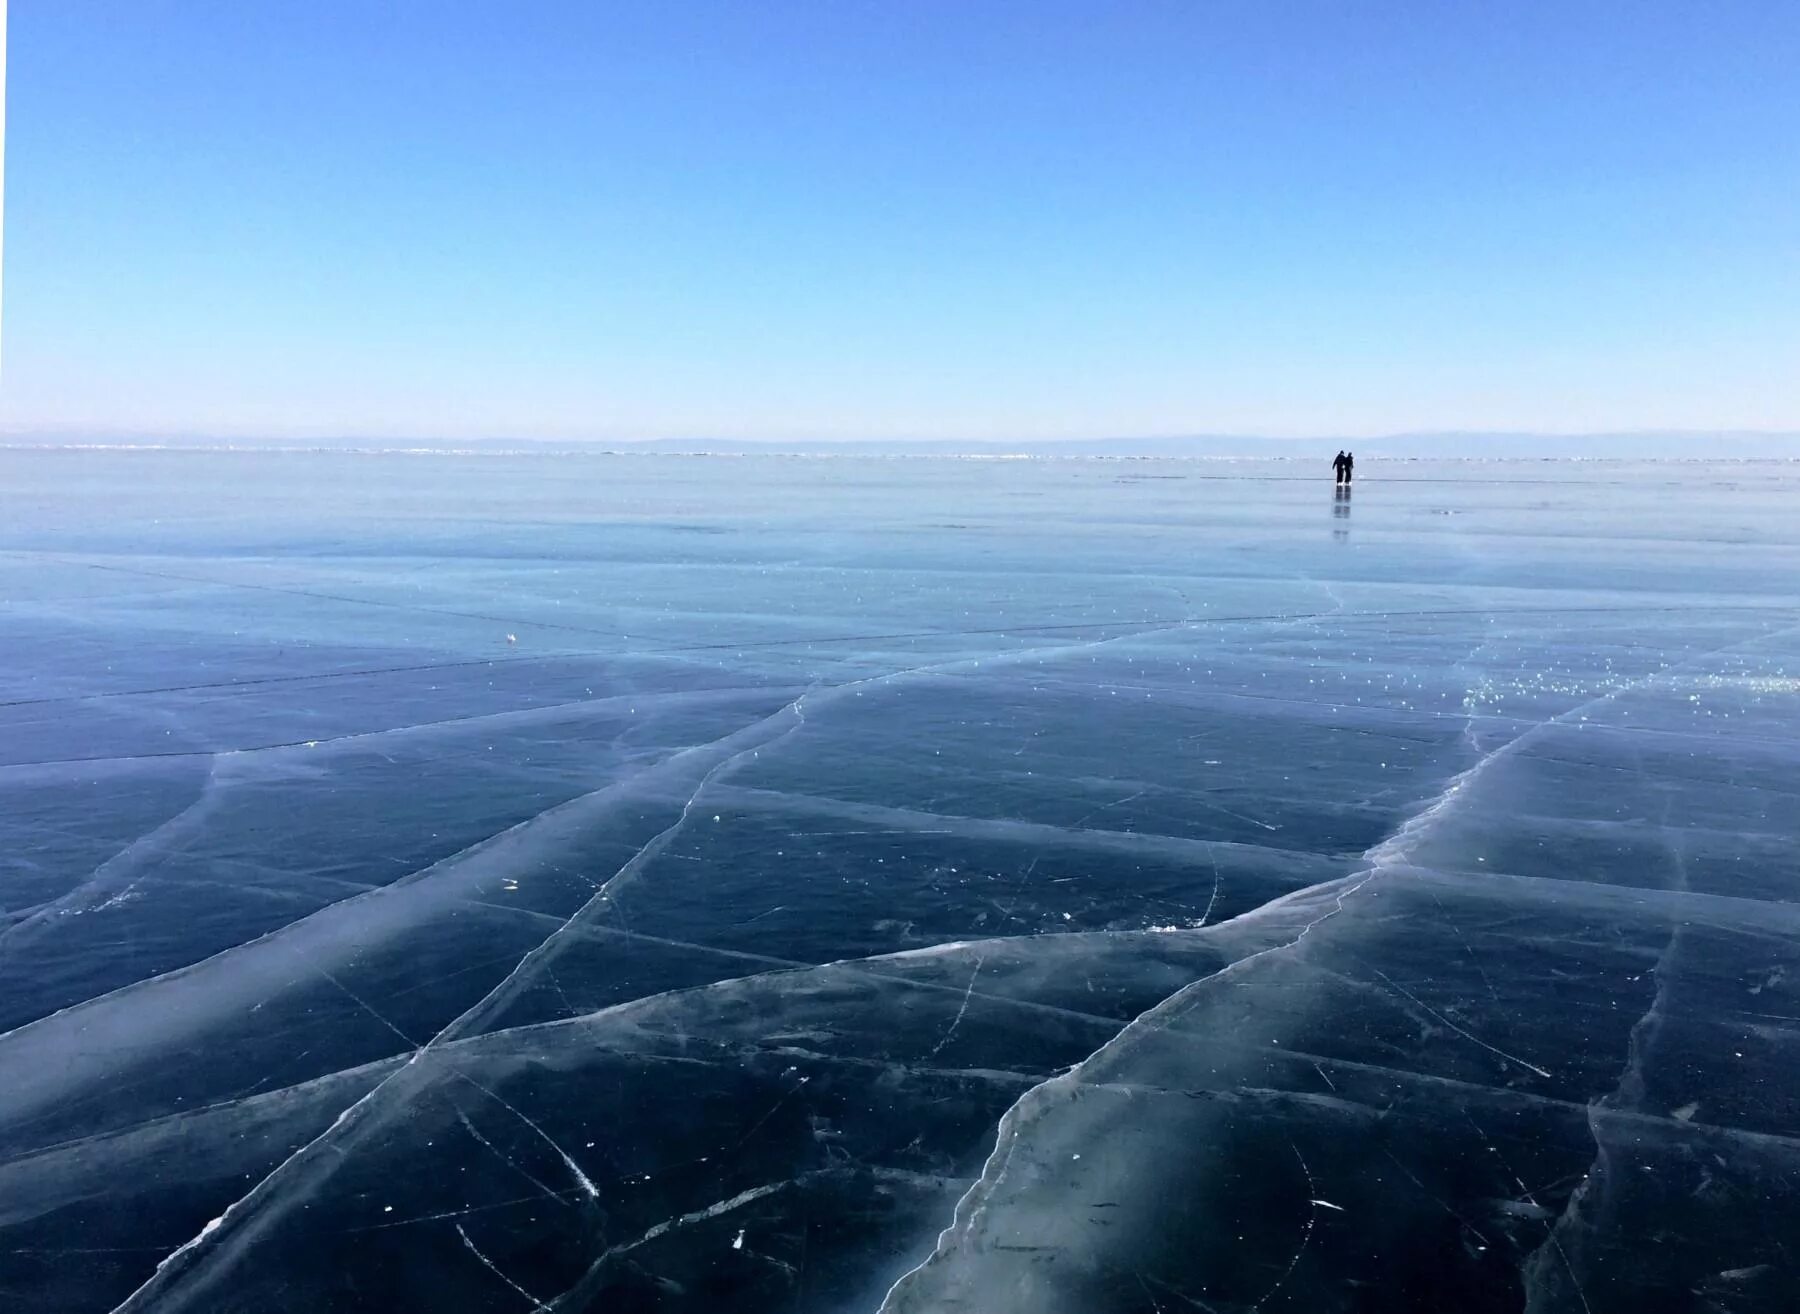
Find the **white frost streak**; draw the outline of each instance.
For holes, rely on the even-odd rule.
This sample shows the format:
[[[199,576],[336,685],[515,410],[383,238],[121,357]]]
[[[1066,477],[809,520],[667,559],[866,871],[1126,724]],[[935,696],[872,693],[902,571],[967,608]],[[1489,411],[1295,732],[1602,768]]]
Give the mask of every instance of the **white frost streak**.
[[[725,1200],[656,1225],[649,1229],[636,1240],[618,1250],[635,1248],[677,1229],[712,1219],[756,1200],[786,1189],[792,1183],[782,1182],[747,1189]]]
[[[784,1190],[794,1184],[791,1180],[747,1189],[727,1199],[652,1226],[634,1240],[609,1248],[596,1259],[575,1286],[542,1306],[547,1311],[576,1307],[574,1303],[613,1260],[677,1230],[721,1216],[742,1206]],[[744,1233],[740,1232],[737,1239],[741,1242]]]

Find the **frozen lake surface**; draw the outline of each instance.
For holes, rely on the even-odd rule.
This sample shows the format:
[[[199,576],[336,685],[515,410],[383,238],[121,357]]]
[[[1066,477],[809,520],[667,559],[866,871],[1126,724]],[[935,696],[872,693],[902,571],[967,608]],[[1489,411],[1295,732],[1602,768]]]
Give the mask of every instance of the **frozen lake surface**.
[[[42,452],[0,454],[0,1301],[17,1311],[1176,1311],[1784,1311],[1800,1308],[1800,466],[1367,462],[1348,502],[1316,468],[1287,463]]]

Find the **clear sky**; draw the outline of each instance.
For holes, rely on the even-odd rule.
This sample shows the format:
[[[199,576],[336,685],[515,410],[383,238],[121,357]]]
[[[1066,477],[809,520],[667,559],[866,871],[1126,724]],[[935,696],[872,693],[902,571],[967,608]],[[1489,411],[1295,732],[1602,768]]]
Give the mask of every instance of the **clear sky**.
[[[1800,427],[1800,3],[1207,0],[941,0],[636,0],[12,0],[9,56],[3,401],[7,428],[231,435],[650,437],[1048,437],[1194,433],[1361,434],[1428,428]]]

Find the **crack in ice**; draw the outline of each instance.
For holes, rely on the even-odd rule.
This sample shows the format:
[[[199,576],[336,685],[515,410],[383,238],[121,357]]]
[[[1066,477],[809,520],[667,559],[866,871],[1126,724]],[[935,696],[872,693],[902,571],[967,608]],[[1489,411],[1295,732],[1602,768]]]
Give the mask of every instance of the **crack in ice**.
[[[538,1309],[544,1309],[543,1302],[502,1271],[488,1256],[479,1249],[458,1221],[453,1226],[466,1247],[484,1265],[512,1289]]]
[[[496,1146],[477,1128],[460,1107],[457,1111],[457,1118],[470,1136],[501,1161],[539,1189],[543,1197],[555,1200],[559,1203],[567,1203],[561,1198],[568,1192],[559,1192],[540,1180],[522,1165]],[[454,1216],[462,1216],[460,1211]]]
[[[1001,1117],[995,1142],[980,1175],[956,1204],[951,1221],[940,1234],[930,1256],[895,1280],[878,1307],[878,1314],[900,1314],[904,1290],[960,1240],[971,1233],[1009,1170],[1011,1159],[1022,1139],[1021,1122],[1056,1089],[1087,1084],[1083,1072],[1110,1052],[1130,1042],[1141,1030],[1159,1030],[1160,1015],[1172,1010],[1187,997],[1268,956],[1290,950],[1303,942],[1317,926],[1341,913],[1347,900],[1380,874],[1370,870],[1334,896],[1332,907],[1306,923],[1291,939],[1251,953],[1187,985],[1125,1025],[1114,1037],[1071,1069],[1026,1091]],[[1319,886],[1263,904],[1258,913],[1293,901],[1301,895],[1319,892]]]
[[[607,1265],[616,1259],[677,1230],[716,1218],[748,1204],[793,1187],[798,1178],[750,1188],[729,1198],[654,1225],[633,1240],[610,1247],[592,1262],[588,1269],[572,1288],[542,1305],[547,1312],[574,1307],[571,1303],[591,1293],[589,1289],[601,1278]]]
[[[927,1058],[935,1058],[951,1040],[962,1022],[973,994],[976,981],[985,960],[984,956],[978,955],[971,970],[968,982],[958,1009],[948,1028],[929,1052]]]
[[[1397,993],[1409,1000],[1429,1016],[1452,1031],[1497,1056],[1547,1079],[1553,1079],[1552,1073],[1526,1060],[1495,1047],[1456,1023],[1395,982],[1386,973],[1371,965],[1370,969]]]
[[[1290,1140],[1289,1145],[1305,1176],[1307,1182],[1309,1201],[1308,1215],[1304,1223],[1299,1243],[1284,1270],[1271,1287],[1251,1305],[1251,1309],[1258,1310],[1281,1289],[1292,1275],[1309,1245],[1316,1225],[1318,1209],[1323,1202],[1317,1199],[1317,1187],[1310,1170],[1295,1144]]]

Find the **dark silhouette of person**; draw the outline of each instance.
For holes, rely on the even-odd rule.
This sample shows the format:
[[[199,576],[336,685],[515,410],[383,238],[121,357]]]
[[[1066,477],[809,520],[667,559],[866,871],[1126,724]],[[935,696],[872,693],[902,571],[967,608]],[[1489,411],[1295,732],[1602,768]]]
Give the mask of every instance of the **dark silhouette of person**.
[[[1335,483],[1340,484],[1345,483],[1347,478],[1347,459],[1345,453],[1341,448],[1332,462],[1335,476]]]
[[[1347,485],[1352,482],[1354,465],[1354,454],[1346,452],[1343,457],[1342,482]]]

